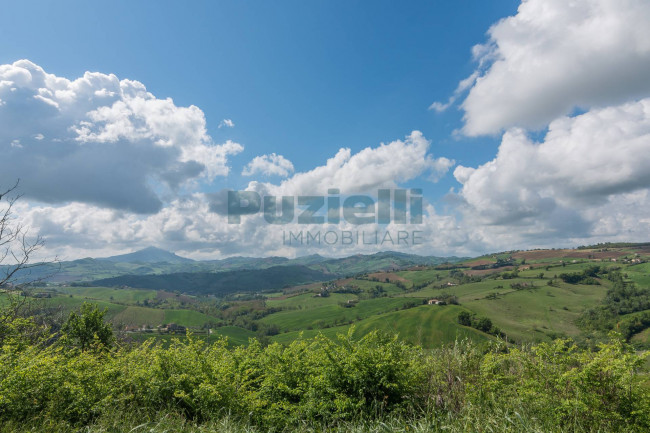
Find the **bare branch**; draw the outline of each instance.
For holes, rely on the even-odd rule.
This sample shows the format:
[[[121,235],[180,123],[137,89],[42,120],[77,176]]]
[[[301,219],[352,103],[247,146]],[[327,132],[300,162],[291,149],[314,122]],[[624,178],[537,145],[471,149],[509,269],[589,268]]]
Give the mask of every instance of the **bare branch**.
[[[41,236],[29,237],[28,229],[14,217],[12,212],[17,201],[22,196],[17,191],[19,184],[19,179],[14,185],[0,192],[0,289],[13,289],[42,281],[53,275],[56,271],[49,275],[30,280],[31,269],[38,266],[44,266],[59,262],[56,258],[52,261],[46,262],[31,263],[31,259],[44,245],[44,240]]]

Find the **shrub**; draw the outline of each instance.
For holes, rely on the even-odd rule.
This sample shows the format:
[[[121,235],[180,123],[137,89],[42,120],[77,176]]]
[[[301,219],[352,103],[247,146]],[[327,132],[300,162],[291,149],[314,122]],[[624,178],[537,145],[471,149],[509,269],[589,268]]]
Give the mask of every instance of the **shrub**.
[[[626,430],[635,424],[641,431],[650,427],[649,392],[641,386],[634,378],[644,359],[635,355],[631,347],[616,339],[608,343],[599,345],[598,351],[579,350],[575,344],[568,340],[557,340],[528,348],[516,348],[504,353],[488,353],[482,361],[480,369],[480,378],[474,399],[475,403],[509,407],[524,406],[540,417],[551,419],[554,425],[562,426],[579,425],[586,431],[604,429],[614,431]]]
[[[540,426],[536,431],[647,431],[650,427],[650,393],[643,387],[638,372],[644,360],[617,336],[594,351],[580,348],[568,339],[527,347],[512,347],[497,341],[488,351],[466,340],[430,351],[408,345],[394,336],[373,332],[358,340],[352,338],[353,330],[333,341],[321,335],[310,339],[299,339],[285,347],[276,343],[263,348],[257,340],[230,350],[225,339],[209,345],[191,336],[173,340],[167,348],[151,340],[138,346],[86,351],[64,344],[45,345],[46,341],[19,345],[6,343],[0,349],[0,425],[31,425],[33,431],[45,430],[46,425],[73,431],[104,419],[115,419],[129,413],[143,419],[153,419],[164,413],[193,424],[210,426],[219,420],[230,419],[263,431],[301,429],[322,431],[325,426],[340,425],[343,431],[355,423],[383,423],[392,420],[458,420],[457,431],[486,430],[491,426],[503,426],[502,431],[520,431],[524,424]],[[494,413],[519,419],[516,424],[497,424]],[[122,431],[114,426],[99,431]]]
[[[106,310],[100,311],[96,305],[84,303],[81,308],[79,313],[72,311],[62,328],[62,338],[64,342],[73,346],[77,347],[83,351],[94,347],[102,349],[106,349],[110,348],[114,341],[114,337],[111,325],[103,322]]]

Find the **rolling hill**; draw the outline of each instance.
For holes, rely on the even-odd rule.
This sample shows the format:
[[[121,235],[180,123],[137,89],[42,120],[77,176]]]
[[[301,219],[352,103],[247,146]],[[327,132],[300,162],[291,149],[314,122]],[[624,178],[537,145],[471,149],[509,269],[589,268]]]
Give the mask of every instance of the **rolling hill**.
[[[264,269],[276,266],[305,266],[317,271],[343,276],[382,270],[391,270],[420,265],[432,265],[447,262],[456,262],[462,259],[455,257],[429,257],[393,252],[383,252],[367,255],[359,255],[343,258],[329,258],[314,254],[291,259],[283,257],[232,257],[216,260],[195,261],[158,248],[150,247],[132,253],[104,258],[87,258],[48,264],[32,268],[27,272],[18,273],[17,277],[19,281],[30,281],[41,279],[45,281],[62,283],[77,281],[87,282],[127,275],[156,275],[182,273],[211,273],[250,269]]]
[[[428,347],[466,337],[479,341],[493,340],[497,334],[517,343],[548,341],[558,337],[571,337],[585,342],[596,341],[610,329],[625,330],[625,338],[640,347],[647,345],[650,308],[650,247],[646,244],[620,244],[571,249],[508,251],[467,259],[427,257],[391,252],[332,259],[316,255],[296,259],[235,257],[217,261],[187,262],[174,264],[113,262],[100,259],[84,259],[68,265],[85,278],[84,270],[90,269],[90,275],[127,270],[133,273],[64,285],[51,284],[44,288],[35,288],[52,297],[44,301],[49,306],[70,310],[89,300],[107,309],[114,323],[157,326],[172,321],[201,330],[236,329],[239,336],[248,335],[285,343],[302,335],[309,336],[320,332],[331,336],[354,327],[354,336],[360,336],[374,329],[397,333],[405,340]],[[452,305],[428,305],[430,300],[453,299]],[[461,311],[473,317],[469,325],[457,321]],[[477,328],[480,320],[489,320],[491,327]],[[194,272],[164,272],[170,269],[190,269]]]
[[[134,288],[173,291],[181,292],[190,294],[217,295],[221,296],[239,292],[257,292],[319,281],[326,281],[337,277],[329,273],[311,269],[304,266],[288,265],[286,266],[277,266],[265,269],[259,269],[228,271],[213,273],[200,272],[192,273],[178,273],[158,275],[127,275],[93,281],[91,284],[95,286],[126,286]]]

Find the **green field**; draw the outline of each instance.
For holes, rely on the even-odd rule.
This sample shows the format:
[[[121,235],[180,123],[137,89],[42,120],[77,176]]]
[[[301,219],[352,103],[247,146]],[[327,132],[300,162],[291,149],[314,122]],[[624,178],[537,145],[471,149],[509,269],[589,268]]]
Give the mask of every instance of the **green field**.
[[[45,305],[51,307],[61,308],[66,314],[81,307],[85,302],[89,302],[88,300],[80,297],[58,296],[52,298],[37,300],[37,304],[41,302]],[[110,318],[124,311],[128,307],[104,301],[92,301],[92,303],[97,305],[101,309],[107,309],[107,318]]]
[[[590,266],[620,270],[626,281],[635,283],[641,288],[650,286],[650,263],[632,263],[622,257],[616,261],[584,258],[584,251],[572,258],[570,250],[557,250],[557,257],[551,257],[548,251],[540,255],[541,260],[527,260],[524,266],[521,257],[513,261],[520,270],[516,278],[508,278],[514,271],[501,268],[477,273],[466,267],[456,270],[453,279],[450,271],[430,266],[392,272],[365,273],[331,282],[297,286],[266,292],[261,298],[239,293],[223,299],[147,290],[100,287],[49,287],[42,290],[61,294],[50,299],[34,299],[33,303],[59,307],[65,313],[80,307],[83,302],[92,302],[107,310],[106,318],[113,323],[136,327],[175,323],[198,331],[209,328],[229,337],[234,344],[244,344],[259,331],[261,335],[280,333],[271,337],[272,341],[285,342],[293,340],[302,332],[309,337],[321,332],[332,337],[354,325],[355,335],[362,335],[373,329],[395,332],[408,341],[430,347],[459,338],[469,337],[481,340],[492,338],[478,331],[458,325],[457,316],[464,308],[477,318],[487,317],[510,339],[520,342],[547,341],[559,336],[579,337],[582,333],[575,323],[585,309],[599,306],[613,283],[602,276],[595,285],[576,285],[564,283],[558,276],[564,273],[580,273]],[[422,304],[425,300],[441,297],[443,293],[456,296],[460,306],[449,305],[438,308]],[[468,260],[469,264],[486,259],[494,263],[497,256],[508,260],[512,253],[501,253]],[[636,335],[633,340],[638,345],[646,344],[649,330]],[[329,296],[316,296],[325,285],[330,287]],[[358,293],[333,293],[344,288],[352,289]],[[639,257],[631,248],[628,258]],[[414,286],[424,287],[412,292]],[[532,264],[541,266],[525,269]]]
[[[215,320],[216,319],[200,312],[190,310],[164,310],[164,316],[163,323],[167,324],[174,323],[188,327],[194,327],[198,328],[203,326],[205,324]]]
[[[327,327],[363,319],[378,314],[401,308],[415,300],[404,298],[390,298],[386,297],[359,301],[354,307],[347,308],[342,306],[332,304],[297,310],[284,311],[272,314],[262,319],[261,322],[270,325],[275,325],[285,331]]]
[[[377,286],[381,286],[384,291],[389,295],[403,292],[404,291],[392,283],[373,281],[361,279],[353,279],[348,285],[359,288],[364,291],[369,291],[373,289]]]
[[[157,309],[133,306],[130,306],[119,313],[111,317],[110,320],[117,325],[121,324],[129,326],[136,326],[140,327],[146,325],[153,327],[165,323],[165,311],[161,309]]]
[[[456,320],[458,315],[464,308],[452,305],[443,306],[431,305],[424,305],[412,309],[378,315],[358,323],[355,327],[354,336],[364,335],[374,329],[378,329],[386,332],[398,334],[402,338],[411,343],[420,345],[424,347],[431,347],[469,337],[475,341],[485,341],[491,337],[477,330],[459,325]]]
[[[153,327],[164,324],[175,323],[187,327],[200,328],[211,322],[216,322],[215,318],[199,312],[191,310],[183,310],[161,309],[134,306],[130,306],[110,318],[114,324],[121,324],[140,327],[146,325]]]
[[[556,280],[557,287],[547,285],[549,279],[523,278],[505,279],[498,278],[439,289],[427,288],[404,296],[434,298],[443,293],[453,294],[457,296],[461,305],[480,316],[488,317],[510,337],[520,341],[535,341],[548,339],[552,336],[559,334],[575,336],[581,332],[575,325],[574,321],[584,309],[597,305],[604,296],[607,289],[606,282],[601,285],[569,285]],[[514,284],[529,285],[526,289],[516,290],[510,287]],[[487,295],[498,294],[495,299],[488,299]]]
[[[564,334],[570,336],[576,336],[581,332],[573,322],[587,306],[595,306],[604,295],[606,289],[602,286],[572,286],[564,285],[560,287],[543,286],[533,289],[514,291],[496,299],[484,299],[460,301],[465,307],[481,316],[489,317],[498,326],[511,337],[519,341],[535,341],[549,339],[555,334]]]
[[[147,300],[154,300],[157,296],[157,292],[153,290],[125,289],[110,288],[104,287],[61,287],[56,290],[67,295],[71,294],[76,297],[83,298],[89,300],[99,300],[123,303],[133,304]]]
[[[650,287],[650,263],[642,263],[628,266],[625,271],[629,278],[640,286],[646,287]]]
[[[646,349],[644,350],[650,349],[650,328],[648,328],[643,331],[635,335],[631,338],[630,342],[640,349]]]
[[[463,308],[458,306],[434,306],[424,305],[415,308],[376,315],[349,325],[334,327],[318,330],[294,331],[281,334],[272,337],[273,341],[285,344],[301,337],[310,338],[320,333],[329,338],[334,338],[339,334],[347,334],[349,327],[353,326],[353,337],[359,338],[373,330],[380,330],[388,333],[397,334],[403,339],[411,343],[427,347],[433,347],[465,338],[469,338],[477,342],[489,341],[490,336],[474,329],[462,326],[457,323],[456,318]]]
[[[548,340],[558,335],[577,336],[580,332],[574,322],[584,309],[598,304],[606,292],[609,282],[586,286],[565,284],[556,279],[554,283],[560,287],[547,286],[548,281],[559,273],[580,272],[591,264],[586,261],[562,266],[555,262],[548,272],[543,268],[521,271],[516,279],[502,279],[499,272],[478,282],[435,288],[431,285],[414,292],[405,292],[393,283],[363,279],[349,279],[337,284],[360,289],[360,294],[332,293],[326,297],[315,296],[318,290],[292,296],[274,292],[275,298],[266,299],[265,304],[268,308],[282,309],[259,319],[262,324],[277,327],[282,333],[273,337],[273,341],[287,342],[296,338],[302,330],[308,337],[320,332],[332,337],[341,332],[346,332],[351,323],[355,325],[355,335],[362,335],[373,329],[396,332],[409,341],[426,347],[464,337],[485,340],[487,336],[481,332],[458,325],[455,318],[463,308],[480,317],[488,317],[510,338],[520,341],[533,341]],[[168,298],[168,308],[152,308],[135,304],[158,299],[156,291],[99,287],[64,287],[57,290],[67,295],[45,300],[49,304],[61,305],[65,311],[77,308],[84,302],[91,301],[108,310],[107,318],[114,323],[132,327],[151,326],[173,323],[196,329],[200,329],[218,322],[217,318],[193,310],[180,308],[176,298]],[[393,274],[408,287],[429,282],[442,285],[449,281],[449,271],[426,268],[422,270],[399,271]],[[399,311],[410,304],[419,303],[426,299],[439,297],[443,293],[452,294],[458,297],[461,307],[449,306],[442,308],[423,306]],[[233,344],[245,344],[256,333],[235,326],[218,328],[216,332],[229,336]],[[650,263],[626,267],[630,278],[640,283],[646,278]],[[368,299],[368,294],[379,285],[384,291],[384,297]],[[518,284],[529,286],[521,291],[511,287]],[[544,272],[544,279],[538,278],[540,272]],[[355,306],[345,307],[349,300]],[[636,338],[641,341],[644,334]]]
[[[255,337],[255,333],[246,329],[234,326],[226,326],[218,328],[212,329],[212,337],[226,337],[231,345],[244,345],[248,344],[249,339]]]
[[[312,338],[320,334],[335,340],[339,334],[346,335],[351,325],[344,325],[340,326],[321,329],[304,330],[296,331],[292,331],[272,336],[270,341],[282,344],[288,344],[297,339],[304,338]]]
[[[354,294],[347,294],[333,293],[327,297],[317,297],[312,292],[289,297],[282,299],[270,299],[266,301],[267,306],[276,308],[299,309],[306,309],[319,307],[327,305],[336,305],[351,299],[356,299],[359,297]]]
[[[406,271],[396,272],[396,275],[408,280],[417,285],[432,281],[435,284],[440,284],[444,279],[446,282],[449,275],[449,271],[431,269],[431,270]]]
[[[231,346],[248,345],[249,339],[255,337],[255,333],[245,329],[233,326],[227,326],[225,327],[212,329],[212,333],[208,334],[207,332],[193,333],[191,338],[196,338],[207,342],[212,343],[222,338],[226,338],[230,347]],[[162,342],[164,345],[168,345],[172,339],[178,338],[182,341],[187,339],[187,335],[163,334],[154,331],[152,332],[135,332],[127,334],[130,339],[137,342],[143,342],[151,339]]]
[[[65,314],[79,308],[86,302],[95,304],[101,309],[107,309],[106,319],[117,325],[135,326],[140,327],[146,325],[153,327],[170,323],[176,323],[183,326],[199,328],[216,320],[215,318],[197,311],[184,309],[166,309],[117,304],[97,299],[110,293],[106,288],[85,288],[79,295],[63,296],[36,300],[37,303],[61,308]],[[92,292],[96,289],[99,294],[95,297]],[[133,300],[132,295],[127,296]]]

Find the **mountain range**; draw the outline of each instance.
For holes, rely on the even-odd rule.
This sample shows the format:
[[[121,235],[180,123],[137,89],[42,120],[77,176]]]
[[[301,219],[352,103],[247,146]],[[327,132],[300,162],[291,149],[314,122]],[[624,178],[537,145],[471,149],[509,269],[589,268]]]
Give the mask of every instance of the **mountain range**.
[[[366,255],[359,254],[341,258],[330,258],[315,254],[290,259],[285,257],[244,257],[238,256],[215,260],[193,260],[156,247],[150,247],[130,253],[102,258],[86,258],[70,261],[44,264],[17,275],[18,281],[27,281],[42,280],[48,282],[62,283],[81,282],[98,282],[108,279],[126,276],[144,276],[199,273],[208,274],[242,270],[260,270],[278,267],[286,267],[285,272],[291,270],[300,274],[310,275],[310,271],[316,271],[320,277],[313,281],[320,281],[327,275],[334,277],[340,277],[375,271],[401,269],[414,266],[429,266],[448,262],[452,263],[465,259],[457,257],[422,256],[390,251]]]

